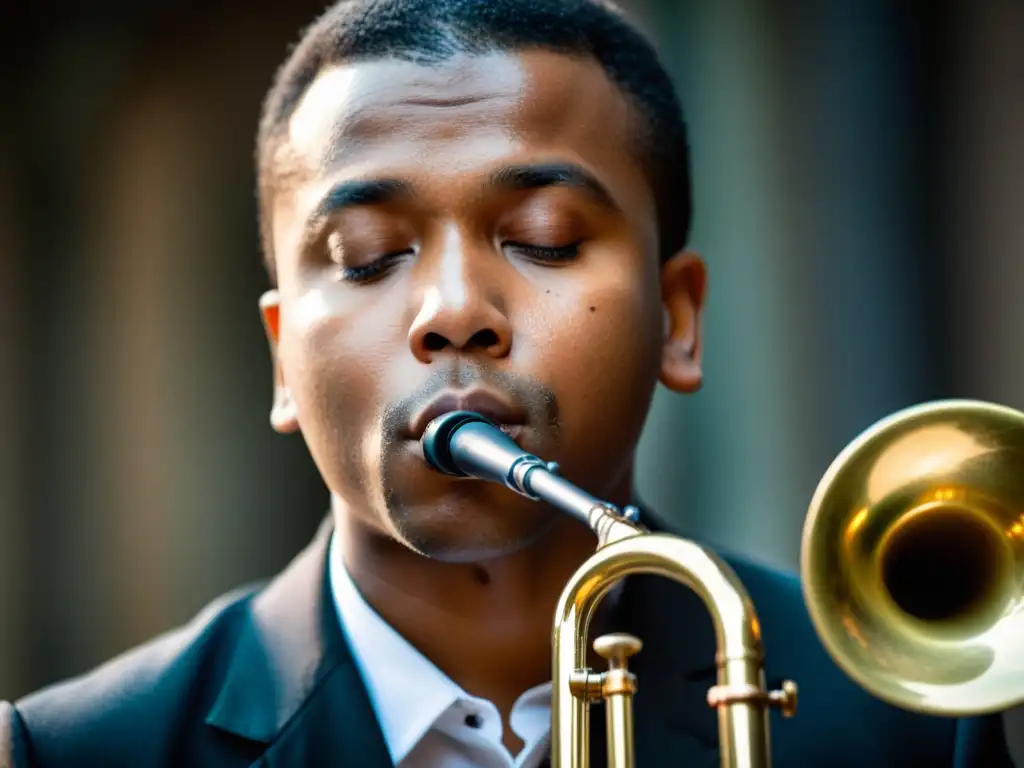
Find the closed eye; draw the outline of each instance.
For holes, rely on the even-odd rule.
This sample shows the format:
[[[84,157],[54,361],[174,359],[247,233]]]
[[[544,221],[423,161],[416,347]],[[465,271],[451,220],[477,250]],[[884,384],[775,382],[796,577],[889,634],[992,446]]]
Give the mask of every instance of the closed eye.
[[[354,266],[341,266],[339,270],[340,278],[347,282],[358,283],[369,283],[386,275],[399,259],[414,253],[413,249],[407,249],[386,254],[364,265]]]
[[[503,243],[503,247],[510,249],[532,260],[540,262],[563,262],[570,261],[578,257],[582,240],[562,246],[543,246],[509,241]]]

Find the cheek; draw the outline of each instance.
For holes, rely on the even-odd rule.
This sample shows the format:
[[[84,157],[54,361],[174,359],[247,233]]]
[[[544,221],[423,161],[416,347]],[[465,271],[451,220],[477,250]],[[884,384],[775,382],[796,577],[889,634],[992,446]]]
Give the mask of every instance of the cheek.
[[[647,375],[652,365],[660,359],[661,319],[656,284],[651,286],[638,279],[635,272],[621,274],[616,270],[598,280],[584,281],[556,289],[545,296],[545,321],[540,329],[546,336],[547,356],[554,355],[558,365],[552,367],[575,380],[581,377],[620,379],[634,374]]]
[[[314,290],[293,301],[283,303],[279,352],[285,381],[292,390],[300,415],[307,414],[315,421],[326,419],[338,426],[364,420],[377,409],[377,383],[388,362],[387,347],[378,336],[384,327],[372,312],[346,312],[324,291]]]
[[[632,450],[642,431],[660,368],[660,309],[650,290],[637,283],[635,272],[630,280],[607,283],[571,294],[565,290],[549,307],[543,358],[533,363],[543,371],[542,377],[556,393],[559,401],[561,451],[557,458],[569,478],[597,494],[611,492],[632,463]]]

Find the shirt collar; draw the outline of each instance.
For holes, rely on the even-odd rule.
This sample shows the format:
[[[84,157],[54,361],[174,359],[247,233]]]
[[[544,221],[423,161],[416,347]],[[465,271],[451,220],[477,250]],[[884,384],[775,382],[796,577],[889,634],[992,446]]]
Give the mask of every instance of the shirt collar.
[[[464,693],[461,688],[394,630],[362,597],[344,566],[340,549],[332,535],[328,563],[330,584],[341,626],[361,674],[393,761],[397,766],[435,723]]]

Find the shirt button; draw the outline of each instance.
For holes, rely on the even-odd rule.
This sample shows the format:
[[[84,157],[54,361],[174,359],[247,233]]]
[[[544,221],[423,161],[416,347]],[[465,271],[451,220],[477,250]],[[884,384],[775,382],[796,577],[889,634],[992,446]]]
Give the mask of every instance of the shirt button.
[[[482,719],[476,714],[469,714],[465,717],[464,721],[467,726],[474,729],[479,729],[482,725]]]

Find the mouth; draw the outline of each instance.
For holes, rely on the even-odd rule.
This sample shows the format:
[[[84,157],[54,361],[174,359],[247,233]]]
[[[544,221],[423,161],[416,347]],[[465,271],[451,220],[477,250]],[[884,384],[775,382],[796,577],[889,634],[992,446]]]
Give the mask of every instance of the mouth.
[[[419,441],[431,421],[449,412],[463,410],[478,413],[491,421],[507,434],[514,436],[526,425],[526,416],[521,408],[494,393],[484,390],[477,389],[463,392],[446,392],[436,398],[415,414],[408,427],[408,439]]]

